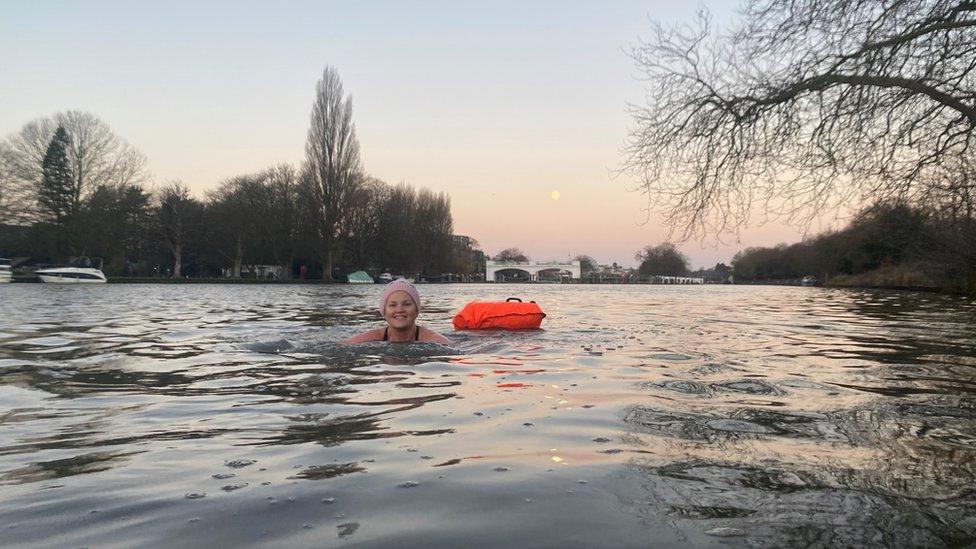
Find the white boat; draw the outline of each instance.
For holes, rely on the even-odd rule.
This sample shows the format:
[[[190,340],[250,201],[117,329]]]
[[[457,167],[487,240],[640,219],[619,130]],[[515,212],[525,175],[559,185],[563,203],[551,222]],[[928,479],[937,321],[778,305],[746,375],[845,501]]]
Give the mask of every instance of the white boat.
[[[107,278],[100,269],[102,264],[101,260],[97,260],[98,268],[94,267],[87,258],[83,258],[82,260],[68,266],[47,268],[36,271],[37,275],[43,283],[66,284],[80,284],[107,283]]]
[[[384,284],[394,281],[392,274],[384,272],[379,275],[376,281],[377,283]]]
[[[0,283],[10,283],[12,280],[12,276],[11,263],[9,259],[0,258]]]
[[[373,284],[374,282],[372,278],[364,271],[357,271],[348,275],[347,278],[348,283],[353,284]]]

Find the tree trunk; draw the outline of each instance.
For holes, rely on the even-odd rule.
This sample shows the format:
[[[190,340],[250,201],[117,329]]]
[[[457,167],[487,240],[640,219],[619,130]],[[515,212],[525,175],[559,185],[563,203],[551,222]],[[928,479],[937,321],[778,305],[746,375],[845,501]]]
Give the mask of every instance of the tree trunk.
[[[235,245],[235,253],[233,261],[232,274],[232,278],[241,278],[241,270],[243,255],[243,243],[241,238],[238,238]]]
[[[176,244],[171,246],[171,248],[174,258],[173,278],[181,278],[182,254],[182,247],[180,242]]]
[[[331,282],[334,280],[332,276],[332,250],[327,250],[323,256],[323,271],[322,280],[325,281]]]

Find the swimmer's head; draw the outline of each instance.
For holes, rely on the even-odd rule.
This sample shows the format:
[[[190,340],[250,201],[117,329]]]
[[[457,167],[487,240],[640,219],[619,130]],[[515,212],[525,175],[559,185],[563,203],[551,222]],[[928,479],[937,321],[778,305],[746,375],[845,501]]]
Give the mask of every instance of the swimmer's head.
[[[421,307],[421,303],[418,291],[414,285],[404,278],[399,278],[387,284],[382,294],[380,301],[380,314],[385,317],[387,303],[391,295],[395,292],[402,291],[408,294],[413,300],[416,305],[418,312]]]

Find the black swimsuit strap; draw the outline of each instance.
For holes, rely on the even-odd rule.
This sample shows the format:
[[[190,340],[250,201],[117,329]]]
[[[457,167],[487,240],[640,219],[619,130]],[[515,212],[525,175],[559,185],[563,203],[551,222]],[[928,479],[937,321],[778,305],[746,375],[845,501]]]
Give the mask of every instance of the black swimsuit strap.
[[[384,328],[384,329],[382,341],[388,341],[388,326]],[[420,329],[419,324],[417,327],[416,325],[415,337],[415,341],[419,341]]]

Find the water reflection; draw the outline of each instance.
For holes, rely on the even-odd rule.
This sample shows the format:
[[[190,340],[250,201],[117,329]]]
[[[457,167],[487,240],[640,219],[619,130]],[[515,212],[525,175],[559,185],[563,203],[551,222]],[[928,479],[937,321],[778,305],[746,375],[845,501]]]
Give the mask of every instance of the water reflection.
[[[452,334],[453,346],[370,344],[350,347],[339,342],[374,321],[378,288],[108,286],[97,291],[15,286],[0,299],[0,484],[5,485],[0,522],[21,525],[1,540],[42,546],[57,543],[109,545],[136,539],[246,544],[265,532],[280,544],[315,546],[322,542],[290,531],[317,524],[368,545],[396,539],[420,546],[421,542],[548,545],[554,541],[548,524],[560,524],[558,541],[575,538],[582,545],[639,545],[649,537],[694,545],[738,543],[762,546],[943,546],[975,543],[976,481],[976,305],[937,295],[795,288],[525,286],[550,314],[541,332]],[[423,322],[448,333],[451,314],[469,299],[488,299],[495,286],[426,286]],[[246,524],[202,532],[181,529],[194,502],[215,502],[208,510],[193,509],[197,521],[234,521],[222,508],[250,517]],[[91,499],[96,507],[130,508],[138,520],[111,522],[108,514],[59,519]],[[401,515],[414,511],[436,518],[404,525]],[[31,523],[30,508],[54,528]],[[282,502],[272,520],[265,507]]]

